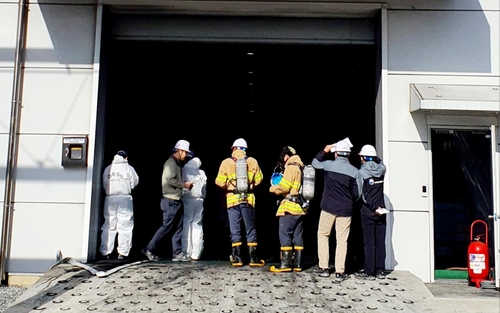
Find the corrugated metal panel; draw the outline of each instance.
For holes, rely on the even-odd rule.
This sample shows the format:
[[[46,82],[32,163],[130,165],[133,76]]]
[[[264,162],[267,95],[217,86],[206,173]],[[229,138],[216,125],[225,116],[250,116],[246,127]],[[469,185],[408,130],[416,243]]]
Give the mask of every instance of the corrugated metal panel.
[[[267,42],[278,43],[283,42],[306,43],[369,44],[373,44],[375,39],[374,24],[373,19],[367,18],[352,19],[302,18],[236,17],[157,15],[117,14],[114,19],[113,34],[114,39],[133,40],[162,40],[228,42]]]
[[[371,4],[361,0],[357,4],[356,1],[337,2],[329,1],[223,1],[212,0],[210,1],[170,0],[104,0],[103,4],[108,5],[111,10],[115,13],[130,13],[135,14],[139,13],[156,14],[171,14],[233,16],[272,16],[305,17],[322,17],[363,18],[375,16],[382,8],[382,4],[375,0]]]
[[[433,111],[454,111],[483,112],[500,113],[500,86],[472,85],[448,85],[426,84],[411,84],[410,107],[410,113],[418,110]]]

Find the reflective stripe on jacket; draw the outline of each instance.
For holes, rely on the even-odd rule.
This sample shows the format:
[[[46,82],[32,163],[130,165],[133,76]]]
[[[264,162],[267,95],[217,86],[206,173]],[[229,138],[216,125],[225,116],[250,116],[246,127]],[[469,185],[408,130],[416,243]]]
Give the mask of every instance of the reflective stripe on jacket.
[[[302,174],[303,163],[298,155],[294,155],[289,158],[285,164],[285,168],[282,179],[279,184],[271,186],[269,191],[277,195],[281,195],[285,197],[280,203],[277,211],[276,216],[284,216],[285,212],[294,215],[305,215],[308,211],[302,208],[301,204],[290,200],[289,197],[297,197],[301,186]]]

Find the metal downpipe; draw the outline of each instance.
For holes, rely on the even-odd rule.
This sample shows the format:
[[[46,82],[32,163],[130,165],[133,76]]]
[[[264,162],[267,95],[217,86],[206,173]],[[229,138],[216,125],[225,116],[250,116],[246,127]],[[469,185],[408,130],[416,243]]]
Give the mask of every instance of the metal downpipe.
[[[6,281],[6,263],[10,249],[12,225],[13,205],[15,186],[15,176],[17,164],[20,117],[23,72],[24,56],[27,28],[27,20],[29,0],[19,0],[18,17],[15,54],[13,85],[9,137],[9,142],[5,182],[5,189],[1,238],[0,275],[2,282]]]

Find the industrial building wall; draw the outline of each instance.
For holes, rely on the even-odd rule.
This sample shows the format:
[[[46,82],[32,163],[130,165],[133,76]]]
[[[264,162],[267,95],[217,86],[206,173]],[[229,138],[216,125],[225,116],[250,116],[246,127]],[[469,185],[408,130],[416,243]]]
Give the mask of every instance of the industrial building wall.
[[[0,28],[2,31],[0,34],[0,151],[3,151],[0,154],[0,199],[3,203],[4,199],[5,177],[5,173],[7,161],[7,153],[8,149],[12,90],[14,70],[14,57],[17,20],[17,2],[11,0],[7,1],[3,0],[0,3]],[[3,218],[0,214],[0,223]]]
[[[419,3],[416,9],[406,9],[388,10],[387,29],[388,42],[387,59],[387,104],[388,108],[387,125],[387,149],[388,181],[386,193],[394,211],[389,222],[388,247],[391,247],[386,261],[391,268],[409,270],[427,283],[433,279],[432,223],[441,223],[444,221],[432,221],[432,205],[431,198],[422,196],[422,186],[429,186],[432,180],[430,168],[431,161],[428,133],[429,120],[433,115],[419,112],[409,113],[409,89],[411,83],[479,85],[498,85],[500,72],[500,14],[498,1],[457,1],[452,7],[435,2]],[[446,123],[457,126],[470,125],[487,127],[493,123],[498,125],[497,117],[471,116],[464,112],[464,116],[445,116]]]
[[[86,259],[87,253],[90,201],[89,183],[93,157],[91,148],[89,152],[89,168],[65,169],[61,166],[62,137],[66,135],[92,136],[94,131],[96,85],[94,81],[98,70],[95,64],[97,12],[92,0],[83,0],[70,4],[44,4],[41,0],[30,4],[19,151],[12,246],[8,268],[9,273],[42,273],[54,262],[58,250],[77,259]],[[421,185],[428,185],[431,179],[429,168],[430,152],[428,146],[426,114],[409,114],[409,83],[498,84],[500,51],[499,34],[500,14],[498,0],[429,1],[409,6],[416,1],[389,1],[387,17],[388,62],[387,98],[378,104],[387,107],[388,117],[380,119],[387,123],[388,133],[381,136],[386,142],[383,153],[388,168],[386,190],[393,212],[389,227],[388,264],[391,268],[409,270],[426,282],[431,280],[431,202],[421,196]],[[18,2],[10,0],[0,0],[0,125],[0,155],[0,196],[3,201],[9,126]],[[478,123],[490,123],[489,119],[478,119]]]
[[[11,246],[7,270],[12,276],[16,273],[42,273],[55,263],[57,251],[77,259],[85,260],[87,256],[88,229],[88,217],[86,213],[89,207],[88,172],[92,166],[76,168],[62,168],[61,161],[63,136],[91,136],[94,124],[91,120],[95,110],[92,99],[95,86],[93,81],[96,73],[94,63],[96,24],[96,6],[83,3],[79,5],[55,4],[45,4],[40,1],[29,5],[22,103],[16,178]],[[1,164],[0,183],[4,187],[6,158],[8,137],[11,92],[18,3],[13,1],[9,4],[0,4],[0,27],[7,30],[8,36],[2,31],[0,38],[2,48],[0,55],[0,79],[2,91],[0,95],[0,144],[5,152],[0,155]]]

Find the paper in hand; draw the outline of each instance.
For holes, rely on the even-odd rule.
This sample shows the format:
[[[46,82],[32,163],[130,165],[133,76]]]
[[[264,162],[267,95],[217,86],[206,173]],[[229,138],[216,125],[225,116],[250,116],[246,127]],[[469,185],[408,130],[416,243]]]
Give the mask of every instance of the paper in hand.
[[[380,206],[376,211],[377,214],[381,215],[389,213],[390,212],[386,209],[384,208],[380,208]]]

